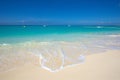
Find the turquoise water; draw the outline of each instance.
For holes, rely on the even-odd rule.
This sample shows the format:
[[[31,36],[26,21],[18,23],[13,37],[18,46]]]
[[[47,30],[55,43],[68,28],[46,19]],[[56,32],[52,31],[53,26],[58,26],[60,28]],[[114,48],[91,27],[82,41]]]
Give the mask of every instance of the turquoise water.
[[[104,52],[110,50],[120,50],[120,26],[90,26],[70,25],[58,25],[34,26],[31,25],[27,26],[20,26],[14,25],[16,26],[0,26],[0,72],[8,70],[14,67],[16,67],[15,63],[16,60],[19,64],[18,66],[32,62],[30,58],[34,59],[30,55],[38,56],[41,60],[40,63],[42,68],[46,69],[53,72],[56,71],[58,71],[63,68],[68,66],[72,66],[76,64],[78,64],[84,61],[85,60],[85,56],[98,53]],[[59,61],[59,65],[58,63]]]
[[[26,27],[22,26],[0,26],[0,43],[13,43],[17,42],[34,41],[44,41],[42,42],[47,41],[77,41],[79,39],[88,35],[116,35],[120,33],[120,26],[85,26],[75,25],[77,26],[73,25],[69,26],[65,25],[51,25],[45,26],[45,27],[41,25],[42,26],[34,26],[30,25],[32,26],[24,26]],[[72,37],[72,39],[69,38]]]

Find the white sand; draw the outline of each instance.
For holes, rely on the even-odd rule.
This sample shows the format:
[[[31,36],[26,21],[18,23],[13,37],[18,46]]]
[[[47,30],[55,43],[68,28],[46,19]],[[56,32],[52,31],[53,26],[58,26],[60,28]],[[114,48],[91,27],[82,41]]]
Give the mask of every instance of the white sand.
[[[85,62],[82,64],[76,66],[64,68],[64,69],[58,72],[56,72],[52,73],[39,67],[39,66],[31,64],[29,64],[19,67],[14,70],[3,73],[0,74],[0,80],[120,80],[120,51],[110,51],[103,53],[99,54],[95,54],[87,56]]]

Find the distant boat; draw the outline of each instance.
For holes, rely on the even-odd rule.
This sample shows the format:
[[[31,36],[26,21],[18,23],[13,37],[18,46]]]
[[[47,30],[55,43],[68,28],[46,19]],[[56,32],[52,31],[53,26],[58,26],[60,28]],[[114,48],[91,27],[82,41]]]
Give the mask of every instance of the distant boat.
[[[68,25],[69,28],[71,25]]]
[[[97,26],[97,28],[102,28],[102,26]]]
[[[43,25],[43,27],[46,27],[46,25]]]
[[[27,26],[22,26],[25,28]]]

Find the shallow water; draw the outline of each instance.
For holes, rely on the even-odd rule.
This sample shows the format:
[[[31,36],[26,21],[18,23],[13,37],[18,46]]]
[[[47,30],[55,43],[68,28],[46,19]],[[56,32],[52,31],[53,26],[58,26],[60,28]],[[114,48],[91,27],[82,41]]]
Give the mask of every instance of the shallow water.
[[[27,26],[27,29],[21,26],[0,26],[0,51],[0,72],[2,72],[7,71],[11,69],[25,64],[32,63],[38,63],[39,61],[39,65],[43,68],[48,70],[52,72],[61,70],[61,69],[65,67],[70,66],[84,62],[86,54],[87,55],[89,55],[104,52],[108,50],[120,50],[120,27],[118,26],[72,26],[71,27],[65,26],[50,26],[44,27],[47,29],[45,29],[41,26]],[[40,60],[37,59],[39,56]],[[26,31],[21,31],[24,30]]]

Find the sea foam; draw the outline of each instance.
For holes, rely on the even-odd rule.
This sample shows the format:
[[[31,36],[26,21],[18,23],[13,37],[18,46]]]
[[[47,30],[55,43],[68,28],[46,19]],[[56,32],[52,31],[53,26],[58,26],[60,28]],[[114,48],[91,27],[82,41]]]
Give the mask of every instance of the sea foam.
[[[44,42],[38,42],[32,41],[20,43],[14,44],[5,44],[7,43],[0,44],[0,72],[6,71],[16,67],[21,66],[25,64],[32,63],[39,63],[38,65],[43,68],[50,71],[51,72],[55,72],[60,70],[66,67],[73,66],[84,62],[85,60],[85,56],[88,55],[104,52],[108,50],[120,50],[120,36],[118,35],[105,35],[93,36],[93,34],[90,38],[90,35],[88,39],[88,37],[85,37],[79,41],[70,42],[68,41],[62,41]],[[39,58],[39,60],[35,59],[38,58]]]

